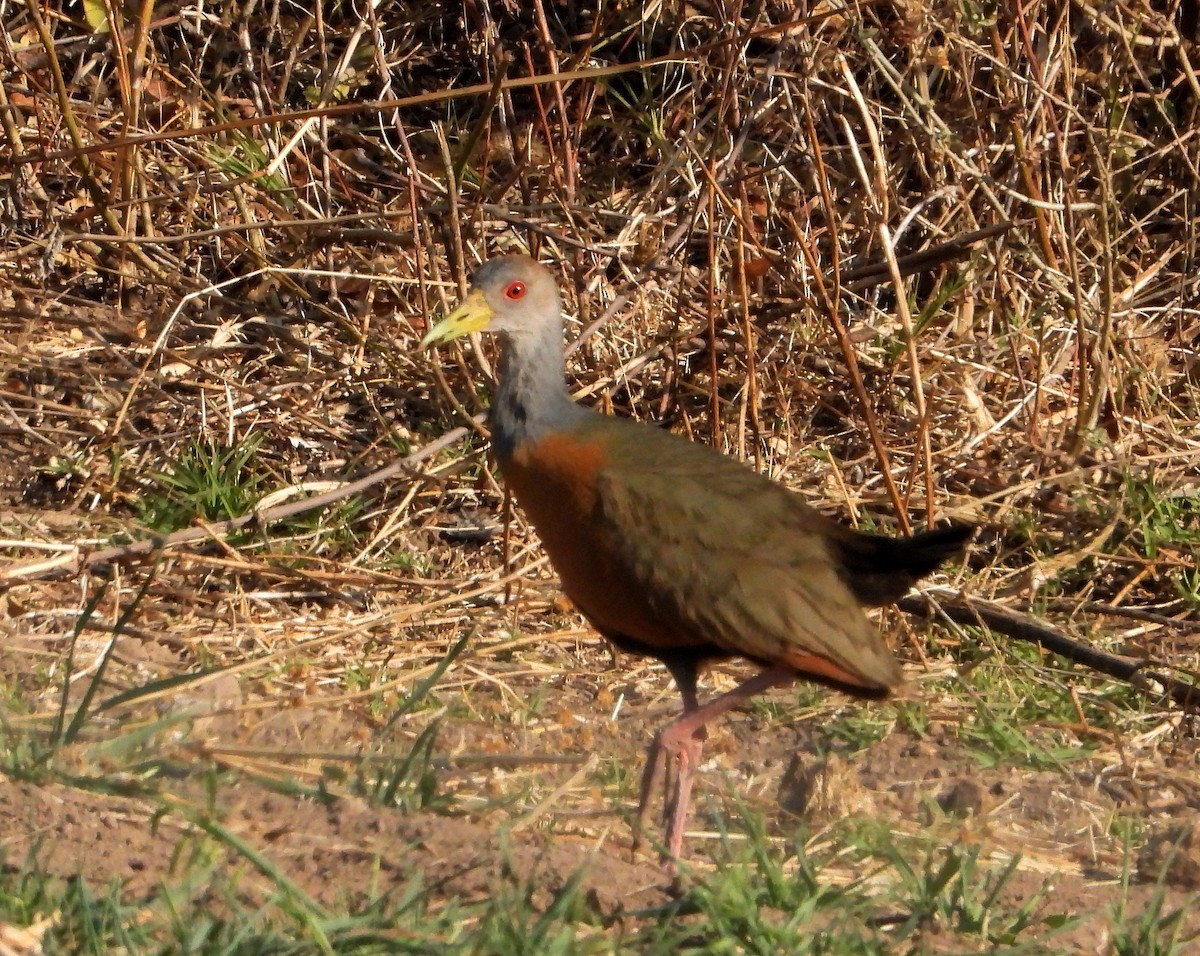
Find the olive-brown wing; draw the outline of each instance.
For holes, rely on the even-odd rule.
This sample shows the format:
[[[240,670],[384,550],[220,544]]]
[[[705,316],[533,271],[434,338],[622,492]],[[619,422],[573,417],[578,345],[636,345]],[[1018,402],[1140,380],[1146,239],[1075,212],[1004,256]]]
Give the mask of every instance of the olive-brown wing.
[[[598,544],[621,565],[657,616],[728,651],[766,663],[787,662],[801,671],[875,691],[890,688],[901,681],[900,669],[878,630],[868,621],[847,585],[841,580],[827,544],[831,523],[786,489],[710,448],[661,432],[638,435],[647,428],[611,420],[604,430],[611,463],[597,477],[594,529]]]

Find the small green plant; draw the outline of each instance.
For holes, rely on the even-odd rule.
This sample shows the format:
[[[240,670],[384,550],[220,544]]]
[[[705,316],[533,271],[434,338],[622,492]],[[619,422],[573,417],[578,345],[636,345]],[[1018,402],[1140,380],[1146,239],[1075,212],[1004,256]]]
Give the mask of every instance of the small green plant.
[[[406,574],[423,577],[431,574],[433,569],[433,562],[427,554],[414,550],[398,550],[386,552],[376,564],[380,569],[398,571]]]
[[[553,892],[548,906],[537,901],[547,889],[532,879],[518,881],[511,878],[495,881],[491,889],[494,905],[490,907],[481,923],[475,943],[477,953],[575,953],[589,951],[577,937],[590,935],[585,924],[588,916],[581,891],[583,871],[578,869],[561,887]],[[502,869],[510,873],[519,872],[519,867],[510,862]]]
[[[1038,942],[1045,941],[1047,933],[1064,929],[1071,922],[1065,914],[1036,915],[1049,893],[1046,886],[1029,896],[1015,913],[1001,905],[1002,893],[1017,871],[1020,861],[1016,855],[998,869],[981,864],[982,847],[956,845],[934,851],[926,856],[920,866],[912,865],[908,852],[890,852],[889,857],[896,873],[900,876],[910,912],[908,918],[896,928],[896,936],[902,939],[931,924],[967,939],[987,941],[991,946],[1013,947],[1023,941],[1021,937],[1032,928],[1043,930]]]
[[[209,145],[208,156],[211,163],[231,178],[238,179],[253,179],[256,184],[270,192],[275,198],[291,209],[294,205],[292,191],[285,179],[278,173],[267,172],[271,165],[271,158],[260,143],[245,135],[234,133],[236,144],[233,149],[213,143]]]
[[[1177,590],[1181,597],[1196,605],[1200,605],[1200,567],[1182,570],[1175,583]]]
[[[309,558],[316,556],[327,558],[359,549],[360,545],[358,520],[366,509],[366,501],[357,495],[329,507],[301,512],[272,527],[272,550],[281,566],[305,569]]]
[[[1015,719],[990,707],[980,706],[975,719],[962,729],[960,736],[974,757],[983,767],[1012,766],[1041,770],[1061,769],[1068,762],[1085,758],[1094,748],[1090,745],[1063,739],[1057,735],[1048,740],[1042,738],[1030,724]]]
[[[1139,549],[1146,558],[1155,559],[1163,547],[1189,548],[1200,544],[1200,494],[1177,492],[1160,487],[1152,475],[1140,480],[1130,476],[1126,479],[1127,504],[1126,508]]]
[[[407,811],[426,809],[444,810],[450,806],[450,799],[439,792],[438,776],[433,760],[433,748],[436,742],[439,725],[435,721],[422,731],[407,754],[393,760],[382,766],[366,765],[360,770],[357,790],[375,803]]]
[[[852,711],[827,725],[825,732],[831,742],[836,742],[840,749],[852,752],[859,752],[883,739],[892,731],[894,724],[891,713],[884,709],[864,708]]]
[[[437,773],[433,758],[433,751],[440,723],[435,721],[423,729],[406,755],[390,760],[381,767],[377,764],[365,762],[359,767],[357,789],[376,803],[406,809],[447,809],[451,799],[440,792]],[[403,718],[419,709],[444,673],[464,650],[473,634],[469,633],[453,644],[434,669],[397,707],[379,734],[380,739],[387,739],[387,732]]]
[[[747,839],[743,845],[726,844],[730,856],[694,889],[685,902],[701,914],[700,931],[683,951],[692,952],[792,953],[796,954],[878,952],[878,933],[866,925],[864,898],[857,885],[842,887],[822,875],[820,863],[809,859],[801,846],[792,854],[783,855],[769,850],[761,824],[752,815],[742,814]],[[837,938],[837,949],[830,943]]]
[[[640,782],[639,771],[629,760],[614,756],[609,756],[600,761],[592,776],[595,783],[603,789],[609,799],[620,799],[627,798],[637,793],[636,789]]]
[[[921,306],[918,313],[916,301],[910,302],[910,309],[914,313],[913,336],[919,336],[941,315],[945,314],[947,305],[952,300],[968,285],[969,270],[963,270],[940,283],[931,298]],[[904,359],[907,353],[907,343],[901,335],[895,335],[886,344],[886,363],[890,366]]]
[[[169,533],[192,524],[195,520],[220,521],[251,512],[261,495],[267,476],[264,472],[250,467],[261,441],[257,436],[251,436],[228,448],[210,440],[192,442],[167,468],[151,475],[154,489],[135,502],[134,506],[139,518],[149,527],[161,533]]]
[[[931,721],[925,701],[917,699],[911,700],[897,701],[893,706],[896,719],[896,729],[908,732],[919,737],[927,736],[931,725]]]
[[[1184,917],[1195,904],[1194,897],[1177,906],[1169,904],[1164,880],[1160,877],[1151,896],[1138,910],[1129,898],[1129,871],[1123,875],[1123,896],[1114,906],[1112,919],[1113,933],[1110,952],[1116,956],[1184,956],[1194,951],[1199,938],[1194,934],[1185,932]]]

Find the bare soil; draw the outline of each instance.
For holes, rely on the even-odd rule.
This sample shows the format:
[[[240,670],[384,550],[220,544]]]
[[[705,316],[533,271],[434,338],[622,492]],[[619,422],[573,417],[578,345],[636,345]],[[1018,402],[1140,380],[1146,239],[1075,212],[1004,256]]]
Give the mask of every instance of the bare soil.
[[[187,776],[149,796],[106,794],[80,787],[0,777],[0,819],[7,821],[2,846],[10,869],[32,856],[42,870],[103,885],[118,882],[129,899],[144,898],[179,876],[201,847],[217,855],[212,884],[193,888],[199,899],[226,881],[260,903],[278,886],[189,822],[189,812],[205,811],[278,867],[297,888],[324,906],[356,908],[379,896],[396,898],[417,880],[431,898],[475,903],[512,884],[533,888],[533,900],[544,907],[581,870],[586,903],[605,921],[627,919],[677,898],[680,888],[650,854],[632,858],[629,795],[598,784],[588,753],[637,771],[647,734],[675,709],[662,673],[636,686],[664,696],[636,696],[616,722],[610,720],[612,694],[636,690],[597,641],[578,644],[578,672],[554,687],[554,711],[517,728],[486,720],[445,718],[432,762],[438,790],[449,801],[432,809],[383,807],[333,786],[326,797],[283,792],[262,774],[267,766],[290,767],[301,784],[322,754],[377,735],[351,711],[323,705],[318,693],[301,706],[248,711],[237,688],[216,682],[177,701],[194,715],[205,702],[213,712],[193,719],[177,742],[178,756],[212,760],[224,770],[215,789],[200,775]],[[910,864],[918,870],[949,846],[979,846],[982,859],[998,866],[1018,855],[1017,871],[1003,890],[1002,904],[1015,910],[1037,897],[1037,913],[1080,919],[1054,940],[1067,953],[1104,953],[1108,913],[1120,905],[1131,920],[1163,890],[1167,904],[1186,908],[1185,931],[1200,932],[1200,915],[1189,904],[1200,884],[1200,845],[1190,836],[1198,796],[1194,769],[1200,744],[1178,734],[1169,748],[1139,753],[1131,741],[1123,759],[1083,752],[1050,769],[984,765],[956,739],[953,719],[920,735],[897,728],[853,755],[819,726],[858,707],[833,699],[817,720],[739,712],[713,728],[697,788],[688,862],[697,875],[721,863],[720,829],[737,836],[739,805],[764,817],[770,840],[785,843],[802,832],[814,853],[848,820],[885,829],[911,850]],[[1135,852],[1119,838],[1113,822],[1135,815],[1146,828]],[[822,879],[859,878],[861,865],[847,859],[822,869]],[[394,732],[395,757],[406,753],[413,734]],[[787,713],[789,696],[784,690],[768,698]],[[4,652],[6,670],[30,658]],[[450,673],[477,667],[468,655]],[[476,703],[486,715],[488,692]],[[81,761],[96,748],[80,746]]]

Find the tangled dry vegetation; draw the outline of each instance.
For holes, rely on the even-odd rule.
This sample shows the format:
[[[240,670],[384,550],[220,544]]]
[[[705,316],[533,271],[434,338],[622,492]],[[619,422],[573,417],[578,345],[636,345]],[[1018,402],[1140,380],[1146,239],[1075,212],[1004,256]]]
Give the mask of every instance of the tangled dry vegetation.
[[[487,834],[502,824],[621,846],[623,778],[595,754],[635,755],[653,718],[673,706],[665,675],[645,661],[612,661],[556,591],[519,512],[509,514],[480,429],[493,354],[475,346],[437,357],[416,351],[428,318],[457,297],[479,259],[517,248],[558,263],[570,322],[569,378],[583,400],[710,441],[857,523],[898,530],[949,515],[983,527],[969,564],[949,582],[1125,656],[1196,669],[1200,523],[1200,289],[1196,221],[1200,184],[1198,30],[1188,4],[979,5],[970,0],[890,0],[862,5],[660,3],[312,5],[122,6],[93,1],[5,6],[0,317],[0,537],[5,538],[3,679],[12,782],[30,745],[54,750],[58,777],[120,777],[176,808],[204,803],[198,792],[161,785],[161,766],[189,766],[347,793],[378,754],[426,751],[421,778]],[[914,630],[891,615],[924,717],[906,731],[925,740],[975,719],[979,688],[964,694],[956,676],[985,669],[1055,707],[1053,730],[1121,778],[1126,809],[1151,825],[1200,807],[1191,725],[1179,708],[975,632]],[[1073,836],[1038,844],[1036,872],[1090,872]],[[832,721],[845,702],[813,697],[798,711]],[[94,749],[134,727],[142,735],[119,755]],[[795,722],[794,708],[758,715],[760,732]],[[722,751],[733,762],[753,743],[734,732]],[[1115,839],[1106,808],[1087,840]],[[1016,829],[1000,850],[1032,849]]]

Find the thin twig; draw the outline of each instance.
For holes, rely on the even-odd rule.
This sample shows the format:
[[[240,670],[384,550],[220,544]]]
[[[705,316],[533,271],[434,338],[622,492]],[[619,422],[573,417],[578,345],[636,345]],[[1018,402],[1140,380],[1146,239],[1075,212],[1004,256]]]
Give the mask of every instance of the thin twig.
[[[961,625],[985,627],[1008,637],[1035,644],[1104,675],[1124,680],[1150,695],[1164,694],[1177,704],[1189,709],[1200,703],[1200,686],[1174,678],[1162,672],[1170,665],[1147,659],[1136,659],[1106,652],[1069,637],[1061,632],[1026,615],[992,602],[966,596],[947,589],[930,589],[925,592],[910,594],[897,602],[897,607],[910,614],[927,619],[942,617]]]

